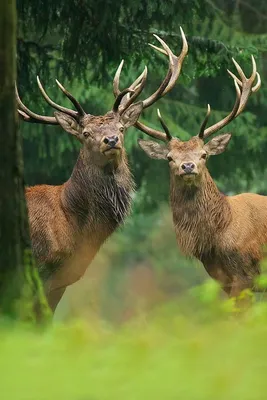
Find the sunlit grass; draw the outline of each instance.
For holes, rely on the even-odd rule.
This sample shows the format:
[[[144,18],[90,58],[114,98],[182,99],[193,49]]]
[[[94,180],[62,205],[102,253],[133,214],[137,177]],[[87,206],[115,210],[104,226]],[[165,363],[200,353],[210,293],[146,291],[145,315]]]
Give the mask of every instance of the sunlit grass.
[[[141,314],[129,323],[119,327],[110,326],[99,320],[75,321],[67,325],[55,325],[43,333],[32,332],[23,328],[2,331],[0,335],[0,353],[1,399],[16,400],[49,400],[53,399],[76,400],[127,400],[224,399],[246,400],[265,399],[267,356],[266,342],[267,334],[267,305],[262,302],[255,303],[249,311],[240,315],[233,313],[233,303],[219,299],[217,287],[209,283],[183,299],[150,312]]]

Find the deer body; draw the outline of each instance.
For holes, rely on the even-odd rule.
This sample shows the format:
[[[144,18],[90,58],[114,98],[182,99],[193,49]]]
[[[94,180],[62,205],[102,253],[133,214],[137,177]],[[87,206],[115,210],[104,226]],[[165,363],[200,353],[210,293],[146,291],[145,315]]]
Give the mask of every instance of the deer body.
[[[81,278],[102,244],[125,219],[129,212],[134,185],[127,162],[125,152],[123,152],[123,160],[115,170],[111,163],[104,168],[99,168],[86,159],[82,150],[69,181],[60,186],[49,186],[45,185],[32,187],[26,190],[26,195],[28,206],[32,244],[34,254],[40,265],[40,274],[45,283],[45,287],[48,298],[50,292],[69,286]]]
[[[103,116],[98,117],[85,114],[76,119],[66,113],[60,112],[55,112],[55,118],[63,129],[77,137],[82,144],[79,156],[70,178],[63,185],[57,186],[41,185],[26,189],[26,197],[28,206],[31,238],[33,251],[37,261],[41,278],[44,283],[45,291],[50,307],[54,311],[66,288],[81,278],[102,244],[114,231],[117,227],[123,223],[130,210],[131,197],[134,187],[133,180],[128,165],[124,144],[124,133],[127,128],[135,123],[142,110],[142,102],[132,105],[120,113],[114,109]]]
[[[163,145],[153,141],[139,140],[139,145],[151,158],[168,160],[170,169],[170,199],[177,242],[180,248],[185,254],[195,257],[201,261],[210,276],[220,282],[226,293],[231,296],[237,296],[244,288],[258,289],[254,283],[254,279],[261,273],[259,264],[262,256],[262,248],[267,242],[267,197],[247,193],[228,197],[220,193],[210,175],[206,166],[206,161],[209,156],[220,154],[225,150],[231,138],[231,134],[222,134],[205,143],[204,139],[228,124],[242,112],[251,93],[255,92],[259,89],[261,84],[260,77],[256,70],[256,63],[252,56],[253,72],[249,79],[245,76],[240,66],[233,60],[239,74],[240,80],[232,72],[228,71],[234,81],[236,92],[236,101],[230,114],[210,127],[206,128],[210,111],[210,106],[198,134],[186,142],[172,136],[158,110],[158,116],[165,133],[159,133],[150,128],[147,133],[167,143]],[[253,84],[257,77],[257,84]]]
[[[255,288],[253,281],[256,276],[260,274],[260,268],[259,264],[262,256],[262,246],[267,243],[267,197],[254,194],[246,193],[235,196],[224,196],[219,190],[206,169],[199,187],[180,184],[175,177],[171,176],[170,199],[177,242],[180,249],[187,255],[194,256],[202,262],[209,275],[220,282],[224,290],[230,295],[238,294],[244,288]]]

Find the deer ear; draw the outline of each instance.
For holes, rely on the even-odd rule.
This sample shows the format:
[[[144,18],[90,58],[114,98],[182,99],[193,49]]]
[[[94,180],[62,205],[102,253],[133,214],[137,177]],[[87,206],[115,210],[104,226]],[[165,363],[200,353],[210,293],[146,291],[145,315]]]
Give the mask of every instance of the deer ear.
[[[143,102],[138,102],[138,103],[130,105],[122,114],[120,118],[120,122],[123,124],[125,128],[127,128],[134,125],[137,121],[143,109]]]
[[[161,144],[153,141],[149,141],[140,139],[138,141],[139,146],[141,147],[150,158],[157,159],[167,159],[167,154],[170,152],[165,144]]]
[[[204,147],[204,150],[210,155],[216,155],[221,153],[224,152],[231,138],[231,134],[229,133],[225,134],[223,134],[215,137],[208,142]]]
[[[66,131],[71,134],[77,136],[79,135],[79,125],[77,121],[75,119],[68,115],[64,113],[60,112],[54,112],[55,117],[60,126]]]

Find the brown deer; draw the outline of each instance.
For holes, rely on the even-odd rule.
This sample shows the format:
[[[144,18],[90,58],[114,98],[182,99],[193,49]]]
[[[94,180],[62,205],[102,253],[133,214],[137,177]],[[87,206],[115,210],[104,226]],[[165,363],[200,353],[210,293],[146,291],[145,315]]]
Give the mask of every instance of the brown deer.
[[[32,246],[39,268],[41,278],[44,283],[45,290],[50,308],[54,311],[66,288],[81,278],[102,244],[125,219],[130,210],[131,196],[134,189],[134,183],[128,165],[126,153],[124,147],[124,134],[127,128],[136,124],[143,109],[148,107],[171,90],[179,76],[182,64],[187,52],[187,41],[181,29],[183,46],[180,56],[175,56],[164,42],[155,35],[163,46],[169,59],[169,67],[166,76],[156,92],[144,101],[134,102],[141,93],[146,83],[147,72],[146,68],[133,84],[121,92],[119,88],[119,81],[123,60],[114,76],[113,89],[116,97],[112,110],[102,116],[87,114],[77,100],[57,81],[57,85],[75,106],[76,111],[66,108],[55,103],[46,93],[38,77],[37,81],[41,93],[50,106],[57,110],[53,116],[42,116],[31,111],[23,104],[16,89],[19,116],[26,122],[59,125],[66,131],[78,139],[82,145],[77,162],[68,181],[60,186],[43,185],[26,188],[26,197],[28,206]]]
[[[158,116],[165,133],[148,128],[147,133],[155,138],[163,140],[166,144],[161,144],[151,141],[139,140],[139,145],[151,158],[168,160],[170,169],[170,201],[177,242],[182,252],[187,255],[195,257],[201,261],[209,275],[220,283],[225,292],[230,296],[238,296],[242,290],[248,288],[255,291],[260,290],[254,282],[255,278],[260,274],[260,261],[262,257],[262,246],[267,243],[267,197],[249,193],[245,193],[233,196],[226,196],[220,193],[207,168],[206,163],[209,156],[222,153],[231,139],[230,133],[220,135],[205,143],[205,139],[225,126],[243,111],[251,93],[255,92],[259,89],[261,84],[260,77],[256,70],[256,63],[252,56],[253,71],[250,78],[246,78],[240,66],[233,60],[239,74],[240,80],[232,72],[228,71],[234,81],[236,92],[236,99],[235,104],[230,114],[222,120],[207,128],[206,127],[210,111],[210,106],[198,134],[187,141],[182,141],[177,138],[172,137],[158,110]],[[256,77],[258,82],[253,86]]]

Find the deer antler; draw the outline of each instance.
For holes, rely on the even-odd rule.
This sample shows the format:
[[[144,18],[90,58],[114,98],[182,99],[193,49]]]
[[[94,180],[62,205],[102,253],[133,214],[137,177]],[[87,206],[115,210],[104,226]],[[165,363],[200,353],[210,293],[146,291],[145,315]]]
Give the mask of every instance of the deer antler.
[[[65,113],[71,116],[76,119],[78,119],[86,114],[85,113],[82,107],[72,94],[68,92],[58,80],[55,81],[59,87],[63,92],[71,101],[74,105],[76,107],[77,111],[61,106],[56,103],[48,96],[43,87],[38,76],[37,77],[37,83],[42,95],[49,105],[50,105],[57,110]],[[16,85],[15,89],[16,97],[19,107],[18,111],[20,116],[24,121],[34,123],[50,124],[55,125],[59,125],[55,117],[48,116],[44,116],[34,113],[30,109],[26,107],[20,98],[17,87]]]
[[[204,121],[202,122],[198,137],[204,139],[208,137],[212,134],[216,132],[228,124],[239,115],[244,109],[247,103],[249,96],[253,93],[257,92],[261,85],[261,81],[260,76],[256,69],[256,63],[254,58],[252,55],[252,60],[253,70],[251,76],[247,78],[238,63],[233,59],[235,65],[241,79],[237,78],[232,72],[228,70],[228,72],[233,79],[234,79],[234,83],[236,92],[236,98],[235,103],[231,112],[224,118],[222,120],[207,128],[206,127],[211,110],[209,103],[208,105],[207,112]],[[151,128],[145,127],[144,132],[153,137],[160,140],[167,141],[171,140],[171,136],[168,129],[166,125],[162,119],[160,113],[157,113],[165,133],[155,130]],[[257,77],[257,82],[253,87],[253,83]],[[136,126],[142,123],[137,122]]]
[[[210,108],[208,108],[208,111],[204,121],[203,122],[199,133],[199,137],[203,139],[208,137],[219,130],[224,127],[228,124],[239,115],[244,109],[247,103],[249,96],[253,93],[257,92],[261,85],[261,81],[260,76],[256,69],[256,64],[255,60],[253,56],[251,56],[252,60],[252,65],[253,67],[251,76],[248,79],[245,75],[239,64],[232,58],[233,62],[234,63],[239,74],[240,79],[234,75],[231,71],[227,70],[229,74],[234,80],[235,87],[236,91],[236,100],[233,108],[231,112],[225,118],[206,129],[205,129],[210,113]],[[253,83],[257,77],[257,82],[253,87]]]
[[[158,118],[166,134],[166,139],[167,141],[171,141],[172,139],[172,135],[171,135],[169,130],[165,122],[162,117],[159,109],[157,109]]]
[[[180,27],[182,42],[183,43],[181,52],[179,56],[175,56],[165,42],[155,34],[154,35],[161,44],[163,49],[150,44],[149,45],[169,58],[169,66],[167,74],[159,87],[152,95],[143,101],[143,107],[144,109],[152,105],[159,99],[167,94],[174,86],[179,76],[184,59],[188,51],[188,45],[182,28]],[[145,84],[147,73],[146,67],[144,71],[129,88],[134,90],[135,92],[132,96],[126,95],[121,104],[121,112],[130,106],[141,92]],[[140,122],[136,122],[135,127],[136,127],[148,135],[158,139],[166,141],[167,139],[166,135],[162,132],[148,127]],[[115,96],[120,95],[119,83],[120,75],[123,65],[123,61],[122,61],[115,75],[113,86],[113,91]]]
[[[132,90],[128,88],[126,89],[125,89],[117,96],[113,106],[113,110],[114,112],[118,112],[120,107],[120,105],[124,97],[126,97],[126,96],[129,92],[131,93],[135,93],[134,90]]]
[[[45,116],[40,115],[33,112],[25,106],[21,100],[18,91],[16,83],[15,85],[15,89],[16,99],[19,107],[18,110],[19,115],[24,121],[32,123],[40,123],[45,124],[58,125],[58,123],[55,117]]]
[[[165,42],[156,35],[154,35],[164,48],[162,49],[150,44],[151,47],[169,57],[169,66],[167,74],[159,87],[152,95],[143,101],[143,108],[147,108],[170,91],[175,84],[180,74],[183,61],[188,51],[188,45],[184,34],[182,28],[180,28],[183,43],[182,50],[179,56],[175,56]],[[113,91],[116,98],[113,107],[113,111],[121,113],[129,107],[141,93],[145,85],[147,77],[147,68],[145,67],[143,73],[126,89],[120,92],[119,85],[120,76],[124,61],[122,61],[119,66],[116,72],[113,83]],[[61,106],[52,100],[45,91],[40,81],[39,77],[37,77],[37,83],[42,95],[49,105],[50,105],[57,110],[61,111],[77,119],[85,115],[85,112],[80,104],[71,93],[68,92],[58,80],[55,81],[62,91],[71,101],[74,105],[77,111]],[[18,111],[20,116],[27,122],[49,124],[57,125],[58,123],[55,117],[43,116],[35,113],[30,110],[24,105],[19,96],[17,88],[16,89],[16,96],[19,107]],[[138,122],[134,125],[139,129],[151,136],[153,136],[163,140],[167,140],[164,133],[150,128],[141,123]]]
[[[121,113],[133,103],[133,102],[139,95],[143,89],[145,85],[147,76],[147,67],[144,68],[144,70],[136,80],[130,85],[128,89],[128,93],[132,92],[133,94],[130,98],[127,94],[122,96],[122,95],[123,91],[121,92],[119,88],[119,81],[121,72],[124,62],[124,60],[122,60],[115,74],[113,82],[113,93],[116,98],[114,105],[117,101],[117,100],[121,95],[121,100],[118,109],[119,113]],[[114,107],[113,105],[113,109],[114,111]]]

